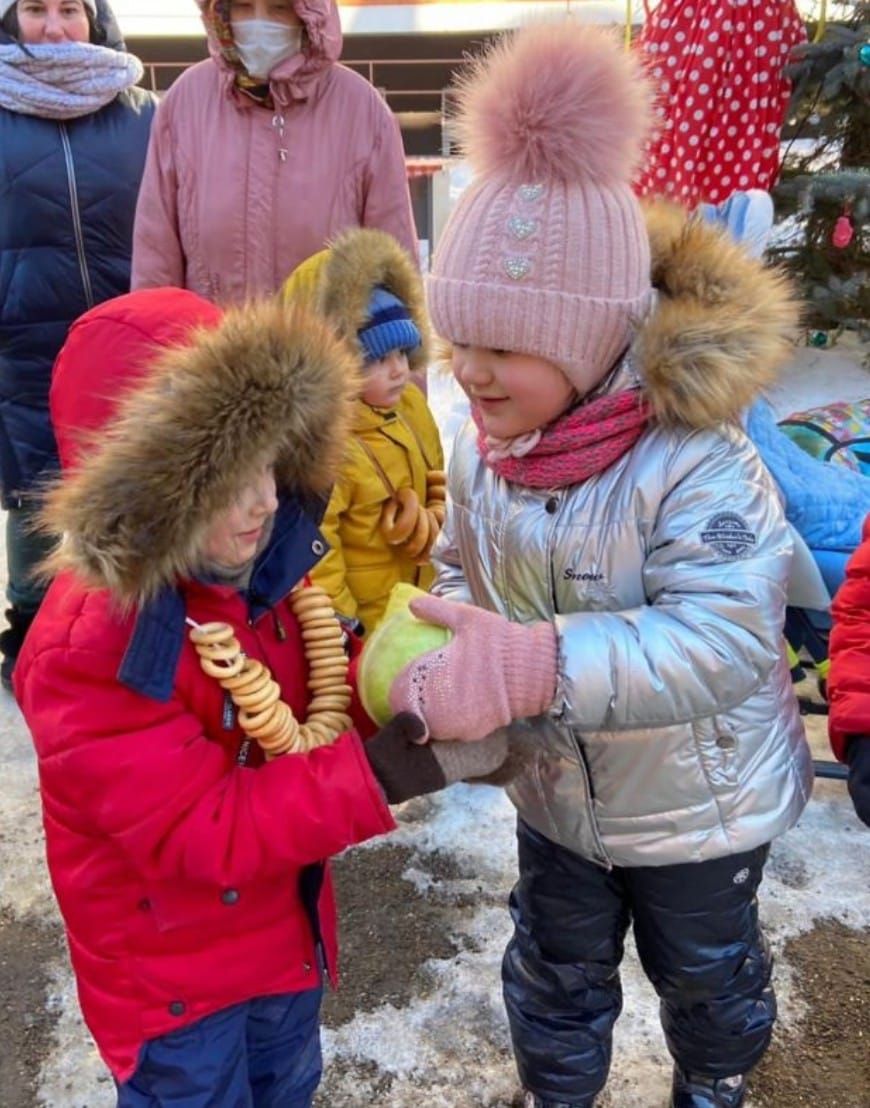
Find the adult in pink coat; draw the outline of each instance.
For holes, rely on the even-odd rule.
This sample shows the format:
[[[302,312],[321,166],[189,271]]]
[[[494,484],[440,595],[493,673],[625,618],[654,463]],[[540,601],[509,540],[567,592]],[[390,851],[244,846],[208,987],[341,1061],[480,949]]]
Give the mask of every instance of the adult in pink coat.
[[[215,302],[232,303],[277,290],[292,270],[342,230],[353,225],[385,229],[416,257],[416,242],[399,127],[383,99],[366,80],[338,63],[342,38],[336,0],[198,0],[207,32],[211,57],[186,71],[164,97],[155,121],[135,219],[132,288],[173,285],[188,288]]]

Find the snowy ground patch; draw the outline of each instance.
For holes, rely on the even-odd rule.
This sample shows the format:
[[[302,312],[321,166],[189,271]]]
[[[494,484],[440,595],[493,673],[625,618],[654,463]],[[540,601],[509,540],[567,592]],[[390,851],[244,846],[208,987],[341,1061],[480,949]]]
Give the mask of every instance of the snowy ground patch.
[[[470,888],[479,885],[498,896],[501,906],[489,903],[462,928],[469,945],[456,958],[431,966],[439,986],[423,999],[400,1010],[389,1006],[361,1016],[324,1037],[328,1065],[353,1064],[353,1087],[358,1098],[340,1101],[347,1106],[375,1103],[390,1108],[418,1106],[423,1089],[432,1108],[506,1108],[518,1092],[500,994],[500,959],[511,930],[505,900],[515,877],[513,810],[503,793],[492,789],[459,785],[433,800],[433,811],[425,821],[402,826],[394,840],[419,852],[423,874],[427,853],[449,854],[467,875]],[[836,918],[851,928],[870,927],[870,855],[865,838],[841,785],[822,782],[798,826],[774,845],[761,894],[761,911],[774,950],[779,952],[787,939],[810,929],[817,919]],[[629,943],[623,968],[624,1010],[616,1029],[613,1071],[600,1108],[649,1108],[666,1100],[671,1067],[658,1021],[657,999],[639,967],[633,944]],[[805,1015],[793,993],[790,969],[780,958],[776,974],[783,1032]],[[387,1092],[369,1100],[384,1073],[393,1079]],[[367,1090],[363,1073],[372,1074]],[[411,876],[419,884],[419,871]]]

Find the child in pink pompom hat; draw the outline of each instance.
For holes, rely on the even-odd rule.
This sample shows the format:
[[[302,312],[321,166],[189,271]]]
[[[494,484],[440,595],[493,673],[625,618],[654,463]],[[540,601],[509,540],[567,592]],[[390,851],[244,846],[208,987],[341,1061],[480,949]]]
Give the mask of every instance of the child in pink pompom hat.
[[[502,728],[525,754],[507,790],[518,811],[519,880],[510,900],[515,929],[503,962],[504,991],[519,1072],[531,1106],[589,1108],[607,1081],[613,1024],[620,1011],[619,965],[630,921],[643,966],[661,998],[662,1023],[674,1063],[671,1108],[736,1108],[744,1102],[747,1074],[767,1049],[775,1016],[769,950],[758,924],[756,895],[771,840],[794,824],[810,796],[812,767],[781,641],[792,545],[775,487],[740,426],[740,415],[789,354],[798,314],[787,286],[714,228],[668,206],[642,211],[628,185],[646,134],[651,97],[637,63],[608,33],[570,21],[524,29],[502,40],[474,66],[461,91],[460,137],[477,177],[456,205],[437,251],[427,293],[435,330],[452,344],[452,371],[470,399],[473,416],[453,447],[446,526],[434,551],[436,593],[411,605],[417,616],[452,629],[449,644],[407,665],[391,688],[392,708],[418,712],[433,739],[481,740]]]

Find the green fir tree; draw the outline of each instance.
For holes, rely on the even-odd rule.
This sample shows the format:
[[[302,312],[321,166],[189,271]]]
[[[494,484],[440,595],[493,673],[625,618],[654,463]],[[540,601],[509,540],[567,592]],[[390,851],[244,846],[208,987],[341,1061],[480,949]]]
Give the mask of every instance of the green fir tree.
[[[786,221],[768,255],[786,268],[800,282],[809,306],[806,322],[809,328],[827,334],[847,327],[870,333],[870,0],[838,4],[838,10],[845,9],[846,18],[826,25],[821,41],[796,48],[787,71],[793,82],[793,93],[787,114],[785,158],[781,178],[773,193],[779,223]],[[843,245],[852,225],[852,240]]]

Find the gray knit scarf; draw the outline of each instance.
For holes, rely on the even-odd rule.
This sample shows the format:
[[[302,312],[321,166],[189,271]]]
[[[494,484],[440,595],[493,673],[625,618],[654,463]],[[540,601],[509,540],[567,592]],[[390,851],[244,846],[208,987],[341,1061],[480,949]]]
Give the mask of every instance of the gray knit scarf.
[[[61,121],[92,114],[108,104],[122,91],[137,83],[143,73],[143,67],[138,58],[126,52],[86,43],[22,45],[16,43],[0,45],[0,107],[16,113]]]

